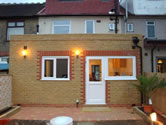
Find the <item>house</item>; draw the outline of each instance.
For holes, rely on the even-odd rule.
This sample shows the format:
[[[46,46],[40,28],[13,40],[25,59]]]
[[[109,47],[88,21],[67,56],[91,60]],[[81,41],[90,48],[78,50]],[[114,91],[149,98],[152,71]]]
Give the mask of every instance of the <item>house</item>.
[[[132,46],[143,46],[143,39],[141,35],[131,34],[127,35],[121,34],[122,35],[98,34],[51,34],[49,35],[20,35],[11,37],[10,46],[10,73],[12,76],[12,86],[13,104],[17,104],[29,106],[45,105],[50,106],[75,106],[77,102],[81,105],[97,105],[120,106],[130,106],[133,104],[140,105],[140,94],[135,87],[128,84],[131,82],[137,82],[136,77],[141,73],[140,58],[140,49],[133,49]]]
[[[44,4],[0,4],[0,63],[6,63],[8,62],[9,50],[9,43],[11,35],[24,34],[36,34],[37,31],[36,28],[38,24],[38,16],[36,15],[44,6]],[[6,66],[4,66],[0,64],[1,66],[0,70],[2,69],[6,69]]]
[[[143,53],[144,61],[144,72],[162,72],[160,73],[166,72],[166,51],[165,47],[166,43],[166,30],[164,26],[166,25],[166,8],[165,10],[166,1],[154,0],[151,1],[147,0],[121,0],[121,5],[125,10],[126,8],[126,17],[122,24],[123,28],[121,29],[123,29],[122,33],[131,34],[140,34],[144,35],[144,49]]]
[[[114,22],[115,14],[116,13],[109,14],[110,10],[115,10],[115,4],[114,0],[47,0],[46,3],[45,8],[38,13],[39,17],[39,34],[80,34],[78,33],[85,34],[114,34],[115,26]],[[117,2],[117,7],[119,19],[118,28],[118,33],[121,33],[121,20],[123,19],[123,15],[119,10],[119,5]]]
[[[110,10],[115,9],[114,1],[104,0],[47,0],[45,8],[38,12],[39,18],[39,34],[11,36],[10,47],[10,73],[12,76],[13,87],[12,92],[14,104],[29,105],[75,106],[76,104],[85,105],[97,105],[120,106],[130,106],[133,104],[137,105],[141,103],[140,94],[134,87],[129,85],[129,82],[137,82],[136,78],[141,72],[141,51],[137,47],[143,47],[143,40],[142,35],[131,34],[125,35],[124,34],[118,35],[114,35],[114,27],[113,23],[110,19],[114,18],[115,14],[109,15],[108,13]],[[118,32],[121,33],[121,21],[122,17],[119,17],[119,21]],[[134,46],[137,49],[133,49]]]

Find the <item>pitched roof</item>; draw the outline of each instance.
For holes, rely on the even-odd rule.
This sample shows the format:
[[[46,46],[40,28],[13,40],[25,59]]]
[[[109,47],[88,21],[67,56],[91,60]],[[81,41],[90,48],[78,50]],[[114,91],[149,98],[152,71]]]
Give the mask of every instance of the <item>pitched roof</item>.
[[[15,17],[28,17],[37,15],[38,12],[43,8],[44,8],[44,4],[36,3],[38,4],[31,3],[33,4],[29,4],[25,3],[27,4],[0,4],[0,18]]]
[[[47,0],[46,3],[45,11],[43,11],[38,15],[109,15],[108,12],[112,9],[114,8],[114,0],[107,0],[109,1],[103,0],[83,0],[75,1],[59,0]]]

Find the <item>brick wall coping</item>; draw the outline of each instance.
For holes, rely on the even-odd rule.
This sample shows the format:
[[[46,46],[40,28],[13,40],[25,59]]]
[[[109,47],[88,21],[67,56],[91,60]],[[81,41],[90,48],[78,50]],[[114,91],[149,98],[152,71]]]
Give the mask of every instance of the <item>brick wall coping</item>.
[[[87,40],[109,40],[114,41],[112,40],[121,41],[131,41],[132,39],[132,37],[137,37],[141,40],[139,41],[143,41],[143,36],[138,34],[64,34],[58,35],[60,34],[56,35],[54,34],[51,34],[47,35],[19,35],[15,36],[17,35],[11,37],[11,42],[26,41],[53,41],[51,40],[56,41],[68,41],[73,40],[71,41]]]
[[[0,78],[2,76],[11,76],[13,75],[7,74],[0,74]]]

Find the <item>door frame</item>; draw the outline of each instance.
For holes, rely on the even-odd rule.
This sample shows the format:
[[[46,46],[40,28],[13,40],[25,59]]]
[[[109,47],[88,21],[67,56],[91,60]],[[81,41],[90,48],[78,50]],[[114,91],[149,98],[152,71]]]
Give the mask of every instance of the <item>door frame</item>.
[[[105,60],[103,56],[86,56],[86,60],[85,71],[86,76],[85,74],[85,104],[92,105],[101,105],[106,104],[106,85],[105,76],[105,72],[106,68],[104,64],[105,64]],[[101,59],[101,61],[102,65],[101,63],[102,69],[102,81],[97,83],[98,82],[95,82],[96,86],[98,84],[103,84],[104,89],[103,92],[104,95],[102,96],[104,96],[103,101],[104,102],[98,103],[90,103],[86,100],[88,100],[88,91],[89,87],[88,89],[89,85],[88,87],[89,81],[89,60],[92,59]],[[92,82],[91,82],[91,83],[95,84]]]

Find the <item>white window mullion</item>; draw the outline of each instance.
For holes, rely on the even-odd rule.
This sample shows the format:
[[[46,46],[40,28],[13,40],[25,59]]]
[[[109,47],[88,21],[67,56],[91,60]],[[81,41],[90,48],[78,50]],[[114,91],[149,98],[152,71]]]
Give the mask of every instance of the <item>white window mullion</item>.
[[[54,60],[53,73],[53,78],[56,79],[56,57]]]

